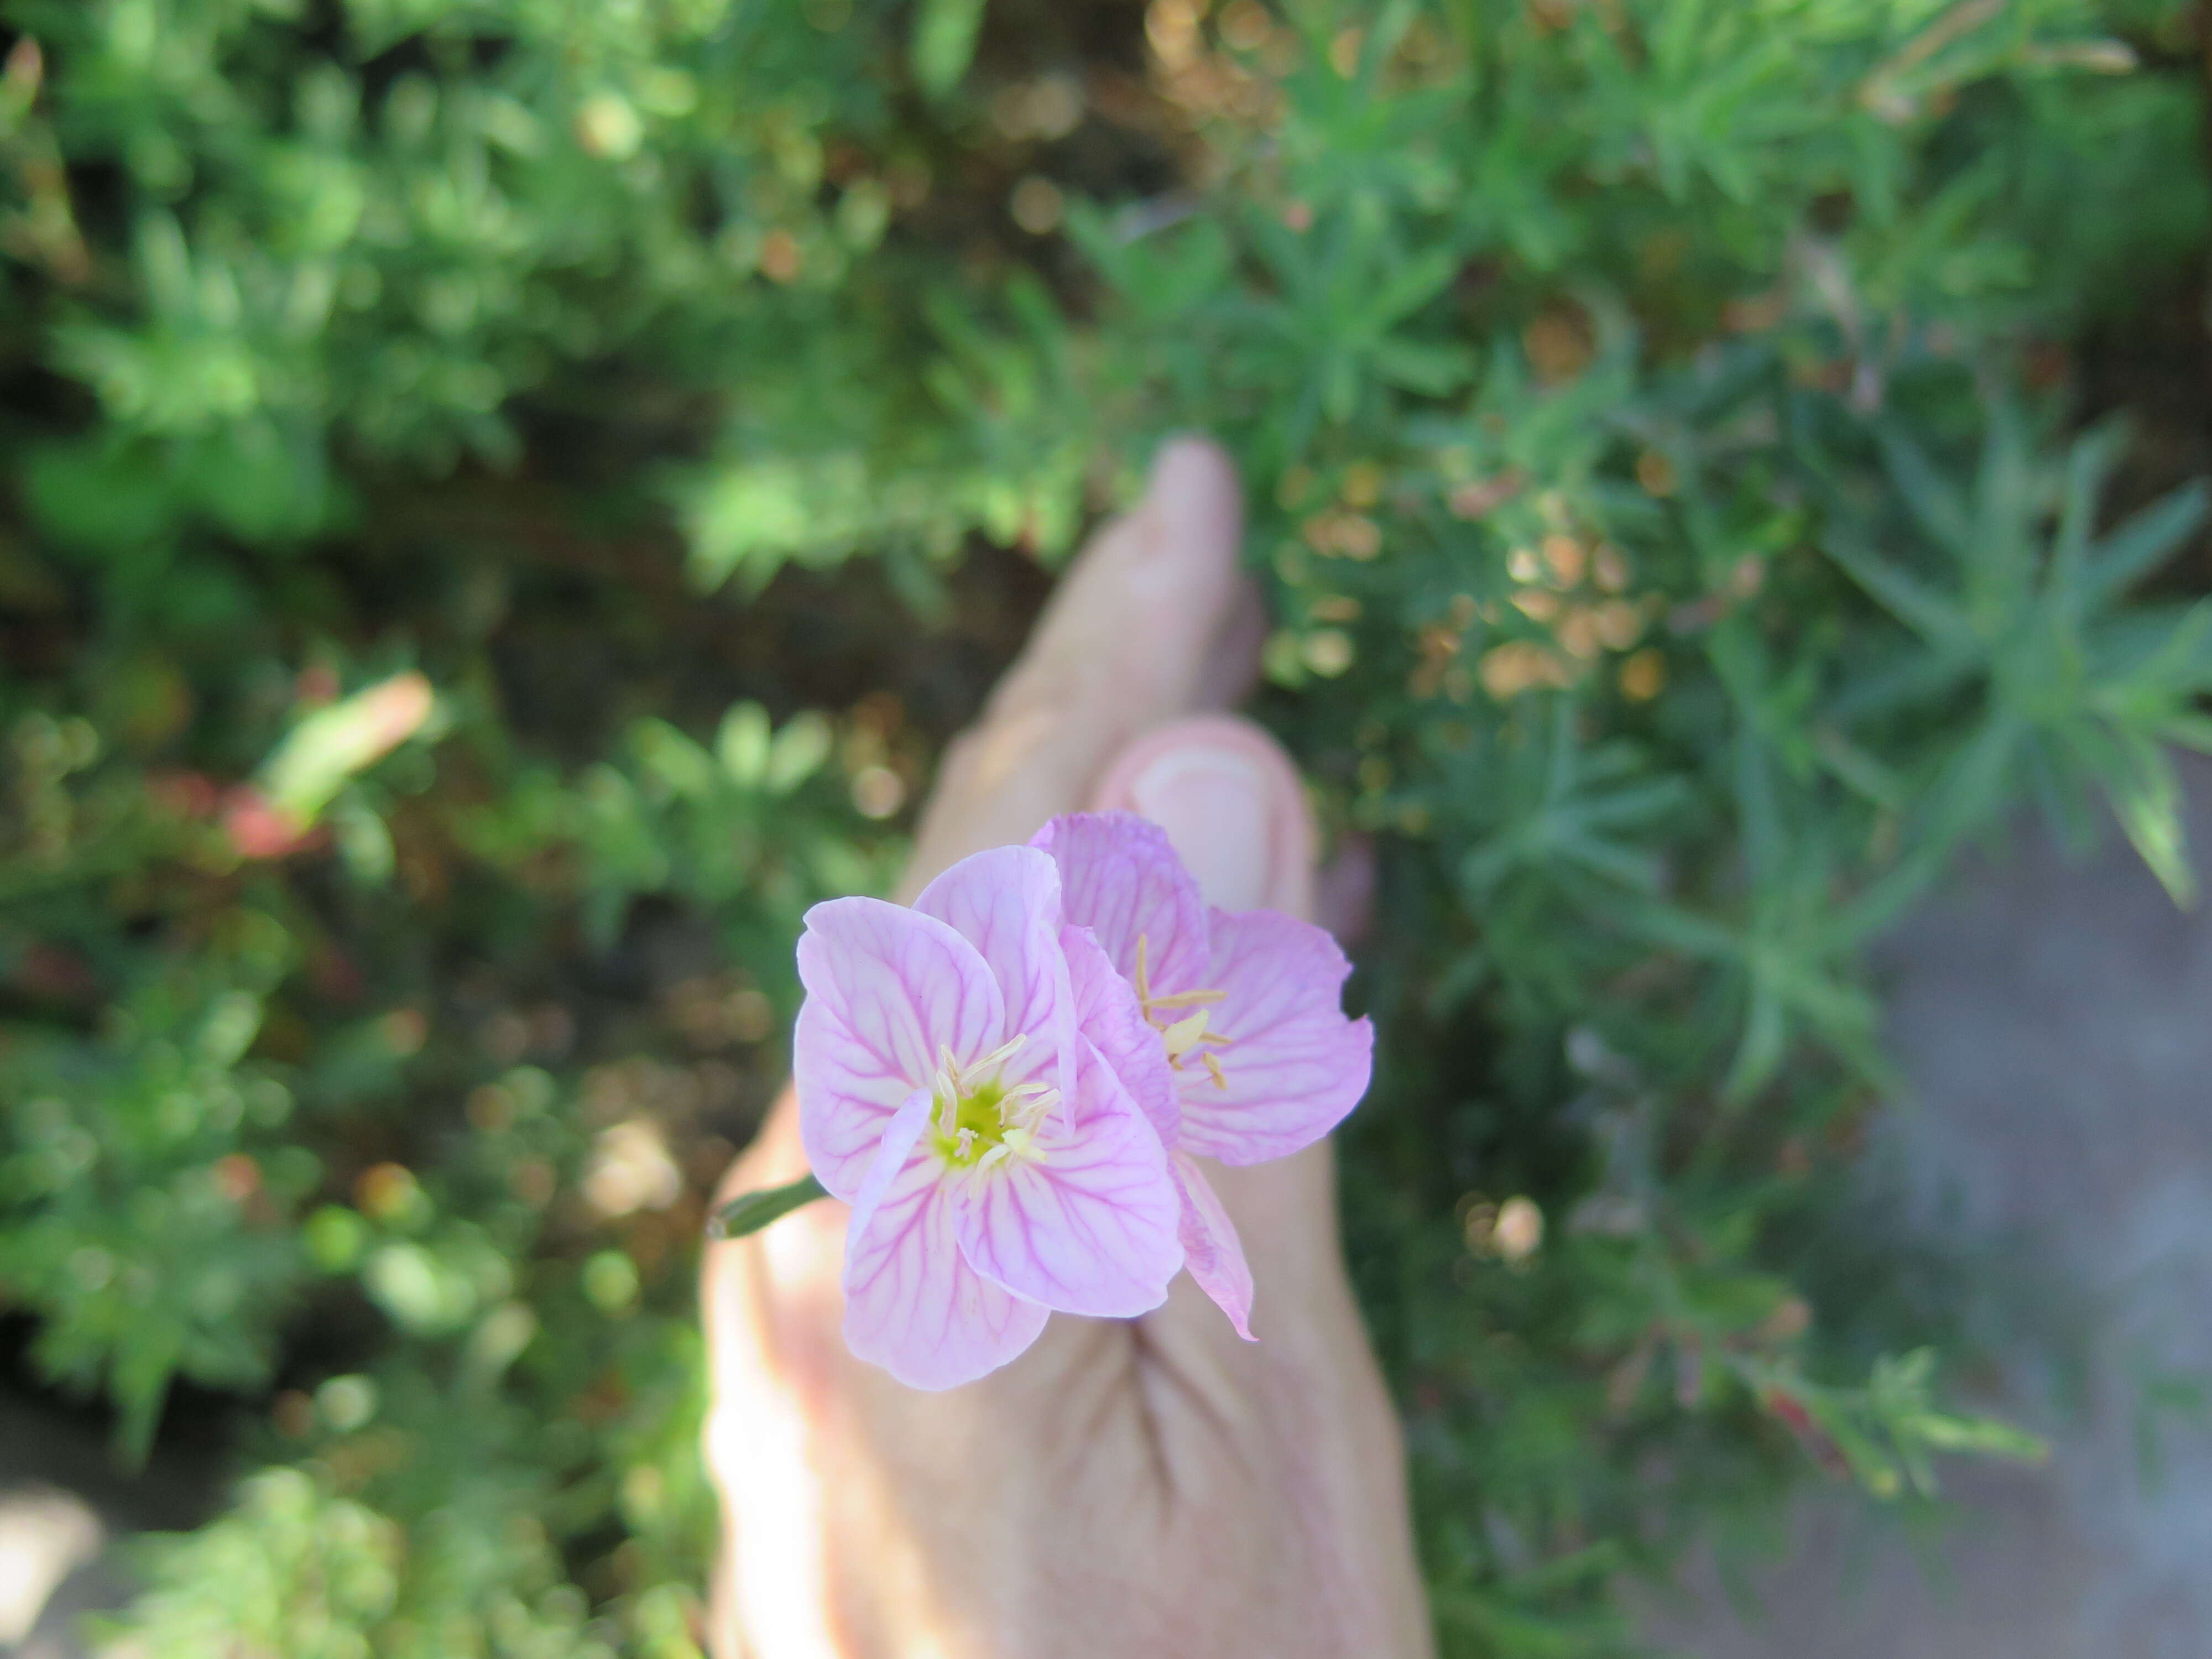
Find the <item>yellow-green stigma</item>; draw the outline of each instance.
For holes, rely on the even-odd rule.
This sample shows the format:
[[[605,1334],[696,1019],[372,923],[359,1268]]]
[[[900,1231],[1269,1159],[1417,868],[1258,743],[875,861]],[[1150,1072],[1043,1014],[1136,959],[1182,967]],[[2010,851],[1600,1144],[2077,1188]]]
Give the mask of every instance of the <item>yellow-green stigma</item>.
[[[1036,1080],[1008,1088],[997,1076],[1000,1068],[1027,1040],[1018,1036],[963,1068],[947,1048],[941,1050],[930,1130],[935,1148],[945,1162],[963,1167],[989,1167],[1014,1158],[1042,1162],[1044,1153],[1035,1143],[1036,1133],[1044,1116],[1060,1099],[1060,1091]]]

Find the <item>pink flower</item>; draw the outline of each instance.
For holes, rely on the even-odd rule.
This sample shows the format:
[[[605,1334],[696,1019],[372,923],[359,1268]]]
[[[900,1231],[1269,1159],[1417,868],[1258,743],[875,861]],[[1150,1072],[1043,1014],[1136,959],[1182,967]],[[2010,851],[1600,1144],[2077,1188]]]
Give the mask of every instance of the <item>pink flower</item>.
[[[1249,1340],[1253,1281],[1234,1227],[1192,1154],[1243,1165],[1283,1158],[1321,1139],[1357,1105],[1370,1081],[1373,1035],[1370,1022],[1346,1018],[1339,997],[1350,965],[1325,930],[1273,911],[1233,913],[1208,908],[1162,830],[1134,814],[1064,815],[1046,826],[1030,844],[1049,854],[1060,872],[1066,924],[1061,936],[1078,1006],[1079,1032],[1119,1076],[1166,1145],[1181,1205],[1180,1235],[1188,1270]]]
[[[1036,1338],[1050,1310],[1127,1317],[1157,1308],[1183,1259],[1176,1218],[1182,1204],[1155,1125],[1078,1023],[1079,990],[1063,943],[1060,878],[1050,858],[1028,848],[1003,848],[963,860],[929,885],[911,909],[865,897],[830,901],[809,911],[797,961],[807,994],[795,1029],[794,1066],[803,1139],[813,1171],[827,1190],[853,1205],[845,1250],[846,1336],[851,1350],[916,1388],[943,1389],[977,1377],[1016,1357]]]

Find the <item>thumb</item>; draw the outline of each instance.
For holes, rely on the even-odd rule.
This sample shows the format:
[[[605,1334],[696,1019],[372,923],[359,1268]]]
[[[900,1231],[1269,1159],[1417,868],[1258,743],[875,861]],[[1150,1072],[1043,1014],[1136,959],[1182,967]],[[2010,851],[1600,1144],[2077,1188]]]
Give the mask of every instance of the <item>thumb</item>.
[[[1306,920],[1313,915],[1316,833],[1295,768],[1274,740],[1249,721],[1221,714],[1185,718],[1153,732],[1120,751],[1096,791],[1098,809],[1134,811],[1164,828],[1208,903],[1225,910],[1274,909]]]

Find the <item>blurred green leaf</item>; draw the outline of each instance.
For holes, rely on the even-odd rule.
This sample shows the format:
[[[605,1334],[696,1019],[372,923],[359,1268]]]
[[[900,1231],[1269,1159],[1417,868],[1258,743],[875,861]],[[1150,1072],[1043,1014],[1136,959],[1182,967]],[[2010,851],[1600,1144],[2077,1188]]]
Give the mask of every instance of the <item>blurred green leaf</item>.
[[[916,81],[927,95],[939,100],[948,94],[966,75],[975,54],[987,0],[920,0],[915,15],[908,60]]]

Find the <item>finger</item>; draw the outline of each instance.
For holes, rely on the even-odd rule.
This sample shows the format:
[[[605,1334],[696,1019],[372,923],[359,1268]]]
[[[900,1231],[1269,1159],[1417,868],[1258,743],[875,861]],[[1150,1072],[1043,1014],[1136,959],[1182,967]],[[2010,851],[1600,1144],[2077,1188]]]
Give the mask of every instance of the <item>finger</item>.
[[[1234,694],[1248,683],[1259,652],[1249,584],[1237,566],[1243,515],[1233,467],[1217,446],[1200,439],[1177,439],[1162,448],[1141,504],[1101,531],[1069,568],[1023,653],[995,690],[978,726],[952,745],[917,835],[915,856],[902,890],[908,898],[940,869],[975,850],[1024,841],[1053,816],[1078,807],[1109,757],[1138,734],[1211,698]]]
[[[1126,747],[1108,766],[1091,799],[1095,809],[1136,811],[1162,826],[1209,903],[1227,911],[1270,908],[1305,919],[1312,915],[1316,832],[1294,766],[1273,738],[1249,721],[1226,715],[1196,715],[1155,730]]]
[[[1237,581],[1228,612],[1219,624],[1191,706],[1196,711],[1228,711],[1242,704],[1257,683],[1263,647],[1270,629],[1270,615],[1256,584],[1247,577]]]

